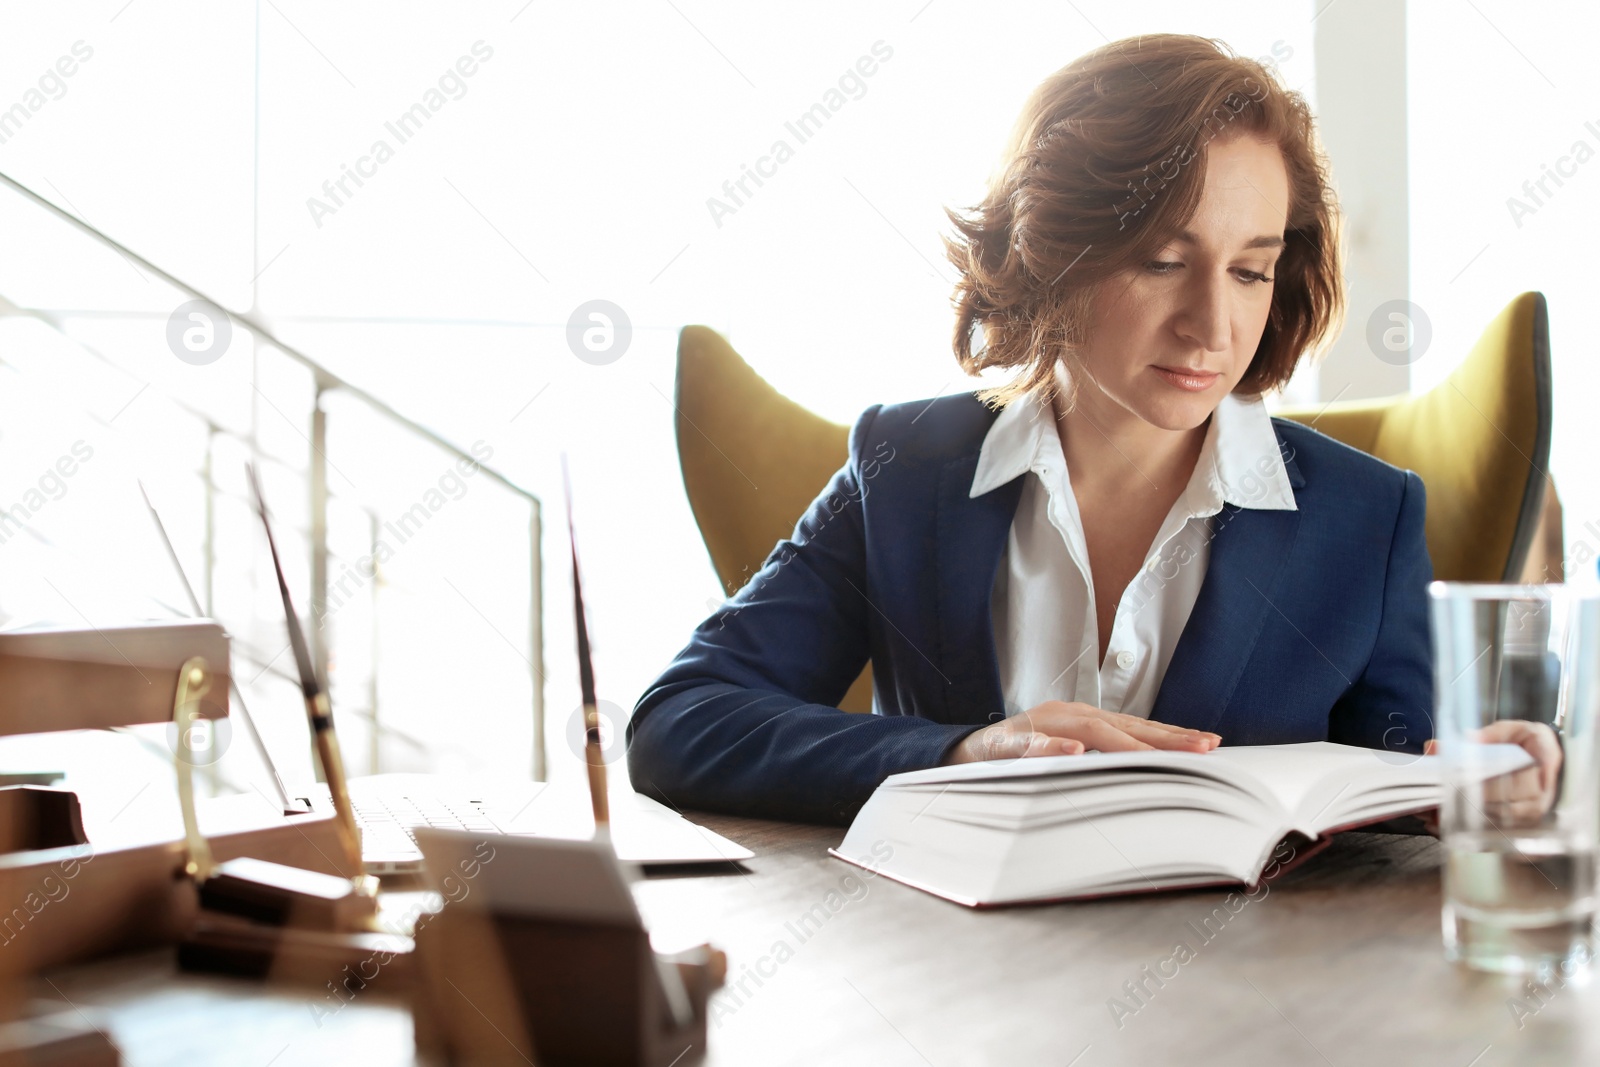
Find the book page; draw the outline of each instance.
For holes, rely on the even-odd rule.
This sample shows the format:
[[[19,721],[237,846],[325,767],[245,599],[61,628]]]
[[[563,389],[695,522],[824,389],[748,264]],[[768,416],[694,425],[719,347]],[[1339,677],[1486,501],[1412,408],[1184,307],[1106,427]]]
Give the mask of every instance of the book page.
[[[890,776],[880,788],[898,790],[915,787],[943,787],[1023,793],[1068,790],[1079,777],[1140,772],[1165,776],[1181,776],[1224,790],[1241,790],[1259,798],[1268,807],[1274,806],[1271,793],[1242,767],[1231,767],[1215,762],[1220,749],[1208,754],[1159,750],[1106,753],[1092,751],[1081,755],[1008,759],[934,767]]]
[[[1211,756],[1237,765],[1267,787],[1284,807],[1293,828],[1310,837],[1353,822],[1374,821],[1437,804],[1443,770],[1442,758],[1361,748],[1328,742],[1314,742],[1290,745],[1222,747]],[[1474,745],[1472,774],[1483,780],[1531,765],[1533,758],[1517,745]]]
[[[1397,754],[1326,742],[1311,742],[1291,745],[1221,747],[1209,755],[1239,768],[1267,787],[1288,819],[1305,827],[1317,823],[1330,807],[1377,784],[1401,781],[1437,782],[1437,772],[1426,765],[1420,770],[1414,766],[1425,757],[1409,756],[1397,760]]]

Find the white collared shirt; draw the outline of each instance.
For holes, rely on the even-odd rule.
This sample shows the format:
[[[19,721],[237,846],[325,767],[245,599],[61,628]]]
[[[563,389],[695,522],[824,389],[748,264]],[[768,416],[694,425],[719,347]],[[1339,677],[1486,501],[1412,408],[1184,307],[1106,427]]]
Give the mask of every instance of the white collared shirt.
[[[1226,396],[1209,422],[1203,447],[1188,485],[1174,504],[1117,607],[1103,665],[1098,666],[1099,639],[1095,599],[1084,530],[1050,403],[1031,393],[1005,406],[984,438],[970,495],[975,498],[1028,473],[993,588],[991,610],[1006,713],[1017,714],[1047,700],[1079,701],[1105,710],[1149,717],[1168,664],[1197,599],[1208,565],[1214,518],[1224,505],[1265,510],[1296,510],[1296,503],[1269,415],[1260,401]]]

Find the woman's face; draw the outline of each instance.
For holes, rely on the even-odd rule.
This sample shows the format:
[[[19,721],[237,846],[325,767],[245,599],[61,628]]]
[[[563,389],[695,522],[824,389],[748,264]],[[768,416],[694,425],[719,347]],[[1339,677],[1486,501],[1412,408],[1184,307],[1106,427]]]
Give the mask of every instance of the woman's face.
[[[1189,430],[1201,426],[1247,371],[1268,320],[1276,262],[1283,247],[1288,201],[1288,178],[1277,146],[1243,135],[1218,140],[1209,145],[1202,197],[1191,222],[1147,263],[1112,277],[1101,288],[1094,302],[1088,341],[1079,356],[1080,403],[1113,420],[1119,409],[1164,430]]]

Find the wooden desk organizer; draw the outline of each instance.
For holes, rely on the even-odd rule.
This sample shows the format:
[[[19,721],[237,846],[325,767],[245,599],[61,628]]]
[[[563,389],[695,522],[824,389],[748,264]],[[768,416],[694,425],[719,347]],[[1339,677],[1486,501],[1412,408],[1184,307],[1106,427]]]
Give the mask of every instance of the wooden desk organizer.
[[[337,820],[326,816],[287,814],[248,794],[195,805],[189,765],[182,750],[174,752],[189,840],[177,839],[176,827],[123,825],[135,837],[119,843],[86,840],[78,798],[72,791],[25,786],[0,789],[0,980],[119,951],[175,942],[193,928],[201,905],[192,870],[191,844],[206,828],[221,877],[211,882],[208,902],[259,919],[296,907],[311,926],[350,928],[376,911],[371,899],[355,910],[326,887],[324,875],[354,876],[352,852]],[[183,738],[197,719],[228,715],[229,639],[223,628],[212,620],[185,620],[102,630],[48,629],[0,634],[0,735],[171,721]],[[221,952],[239,947],[240,931],[214,930],[208,948]],[[336,945],[317,944],[316,967],[324,966]]]
[[[538,1064],[542,1067],[666,1067],[697,1062],[705,1048],[708,995],[722,982],[722,954],[703,948],[682,958],[657,956],[644,928],[497,914],[447,906],[417,932],[412,991],[417,1050],[451,1064]],[[674,1019],[658,967],[676,967],[687,995],[690,1018],[681,1024]]]
[[[341,933],[288,926],[268,927],[227,916],[203,914],[178,947],[178,964],[182,970],[219,974],[311,989],[325,1002],[338,1003],[374,987],[387,993],[406,990],[411,980],[411,939],[388,932]]]
[[[8,910],[0,911],[0,978],[122,951],[173,943],[191,927],[199,908],[195,886],[183,871],[188,857],[185,843],[175,837],[171,840],[128,846],[95,846],[89,843],[0,855],[0,900]],[[336,869],[330,857],[340,857],[340,838],[332,818],[316,815],[288,816],[268,811],[258,797],[242,796],[201,805],[203,822],[208,809],[229,814],[230,831],[209,836],[218,859],[250,856],[333,874],[351,874]]]
[[[416,830],[429,877],[445,901],[439,912],[416,924],[412,992],[418,1051],[447,1063],[664,1067],[695,1062],[706,1045],[706,1000],[725,975],[725,956],[706,945],[678,958],[655,954],[630,889],[634,870],[618,862],[609,841],[489,836],[423,828]]]
[[[19,734],[171,722],[179,667],[190,657],[200,655],[213,665],[215,684],[196,712],[202,718],[226,717],[228,713],[230,639],[220,625],[209,619],[184,619],[102,628],[52,628],[0,632],[0,734]]]
[[[121,1053],[92,1017],[72,1009],[62,1010],[59,1004],[53,1005],[28,1004],[26,1014],[0,1022],[0,1067],[121,1067]]]
[[[7,853],[83,845],[87,843],[79,800],[76,794],[68,790],[25,785],[0,788],[0,853]]]

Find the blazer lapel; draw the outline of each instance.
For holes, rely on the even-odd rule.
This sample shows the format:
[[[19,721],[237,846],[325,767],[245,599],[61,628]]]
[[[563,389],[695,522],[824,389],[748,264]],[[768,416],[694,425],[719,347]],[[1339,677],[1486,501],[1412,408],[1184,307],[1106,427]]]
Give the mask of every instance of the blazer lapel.
[[[1268,617],[1276,611],[1272,604],[1299,525],[1300,512],[1228,508],[1218,515],[1205,579],[1189,619],[1170,660],[1150,718],[1203,731],[1213,728],[1221,719]],[[938,567],[937,624],[939,677],[933,683],[944,688],[944,721],[956,724],[995,721],[1005,714],[991,612],[993,584],[1024,484],[1022,476],[975,499],[969,496],[978,461],[976,449],[947,462],[940,471],[935,522]],[[1283,455],[1291,487],[1298,490],[1306,483],[1289,448]]]
[[[975,451],[946,463],[940,474],[936,528],[938,567],[938,658],[944,678],[938,681],[945,689],[945,722],[958,723],[997,721],[1004,713],[991,611],[991,595],[997,571],[1023,487],[1022,476],[977,498],[969,497],[979,457]]]
[[[1220,721],[1269,616],[1277,612],[1274,603],[1283,567],[1290,553],[1300,521],[1300,511],[1256,510],[1227,505],[1212,521],[1216,524],[1205,578],[1190,617],[1172,655],[1151,712],[1152,719],[1192,729],[1212,731]],[[1291,487],[1298,489],[1305,484],[1290,450],[1284,458]]]

